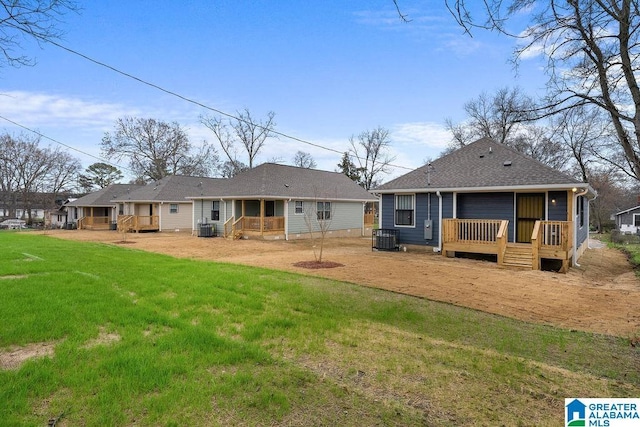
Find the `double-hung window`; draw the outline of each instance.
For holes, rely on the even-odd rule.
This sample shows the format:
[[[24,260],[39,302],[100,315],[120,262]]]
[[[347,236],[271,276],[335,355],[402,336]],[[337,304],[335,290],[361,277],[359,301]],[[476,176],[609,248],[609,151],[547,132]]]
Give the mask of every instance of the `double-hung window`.
[[[177,214],[178,212],[178,204],[170,204],[170,208],[169,210],[170,214]]]
[[[395,195],[395,226],[414,226],[414,195]]]
[[[219,221],[220,219],[220,201],[212,201],[211,216],[211,220],[214,221]]]
[[[331,218],[331,202],[317,202],[317,219],[320,220],[330,220]]]
[[[295,214],[299,215],[300,214],[304,214],[304,208],[303,201],[295,201]]]

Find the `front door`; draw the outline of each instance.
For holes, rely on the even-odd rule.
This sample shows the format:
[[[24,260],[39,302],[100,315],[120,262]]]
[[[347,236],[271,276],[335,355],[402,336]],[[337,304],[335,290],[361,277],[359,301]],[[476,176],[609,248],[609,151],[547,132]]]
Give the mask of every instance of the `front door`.
[[[516,195],[516,242],[521,243],[530,243],[533,230],[536,221],[540,220],[544,220],[545,195],[541,193],[525,193]]]

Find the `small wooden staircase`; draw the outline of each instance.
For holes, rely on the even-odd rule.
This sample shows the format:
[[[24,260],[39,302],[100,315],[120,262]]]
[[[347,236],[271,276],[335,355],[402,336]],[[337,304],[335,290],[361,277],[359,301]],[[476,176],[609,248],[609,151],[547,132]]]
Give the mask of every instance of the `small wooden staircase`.
[[[525,244],[509,243],[506,247],[502,265],[506,267],[533,270],[533,249],[531,244]]]

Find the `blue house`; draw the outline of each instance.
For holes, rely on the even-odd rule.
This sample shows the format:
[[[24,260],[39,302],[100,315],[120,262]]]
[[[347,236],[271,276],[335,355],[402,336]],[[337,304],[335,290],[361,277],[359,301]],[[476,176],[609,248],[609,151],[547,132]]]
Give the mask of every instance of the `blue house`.
[[[374,191],[380,195],[380,229],[393,230],[402,245],[417,245],[430,247],[449,256],[454,256],[456,252],[495,255],[498,264],[530,269],[539,269],[543,259],[553,259],[562,261],[561,271],[567,271],[571,262],[575,263],[588,246],[589,200],[596,197],[595,191],[587,184],[549,167],[491,139],[483,138],[380,186]]]

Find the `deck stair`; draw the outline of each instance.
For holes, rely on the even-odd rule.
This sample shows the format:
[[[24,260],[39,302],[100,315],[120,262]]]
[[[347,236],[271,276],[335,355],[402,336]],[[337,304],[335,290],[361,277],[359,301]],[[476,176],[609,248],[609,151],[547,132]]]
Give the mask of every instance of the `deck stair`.
[[[524,269],[533,270],[533,249],[531,244],[515,244],[511,243],[507,245],[503,261],[503,265],[507,267]]]

